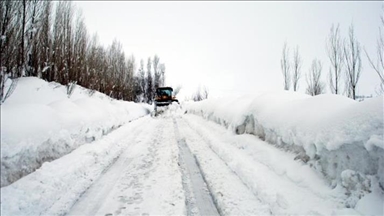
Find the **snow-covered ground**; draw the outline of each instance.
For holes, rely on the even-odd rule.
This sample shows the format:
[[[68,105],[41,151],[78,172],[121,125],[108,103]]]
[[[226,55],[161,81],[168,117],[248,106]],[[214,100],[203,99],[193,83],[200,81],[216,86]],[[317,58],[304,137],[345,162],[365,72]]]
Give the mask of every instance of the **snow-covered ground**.
[[[149,113],[149,107],[129,102],[118,101],[98,92],[93,92],[76,85],[70,95],[67,94],[67,87],[53,82],[49,83],[34,77],[19,78],[16,87],[11,95],[1,106],[1,187],[5,186],[30,173],[41,166],[46,161],[51,161],[67,154],[85,143],[91,143],[126,123]],[[9,82],[6,88],[10,87]]]
[[[188,112],[195,114],[224,126],[234,133],[239,134],[247,133],[256,135],[274,146],[296,154],[295,160],[299,159],[324,175],[332,187],[342,186],[348,190],[347,206],[355,207],[359,199],[372,191],[381,193],[384,189],[384,143],[383,135],[384,131],[383,124],[383,96],[378,97],[361,102],[357,102],[342,96],[326,94],[314,97],[294,92],[272,92],[251,96],[211,99],[185,105]]]
[[[29,174],[1,188],[1,214],[9,215],[200,215],[206,212],[216,212],[222,215],[383,215],[384,198],[383,185],[383,98],[379,97],[361,102],[356,102],[339,96],[325,95],[314,97],[288,92],[273,93],[229,99],[211,99],[197,103],[182,104],[182,109],[175,103],[160,115],[146,115],[152,107],[114,100],[97,92],[89,97],[89,91],[78,86],[68,99],[65,87],[33,78],[22,78],[14,92],[1,107],[2,111],[2,167],[5,158],[4,167],[12,168],[17,172],[30,164],[43,164],[32,169]],[[46,156],[56,153],[61,156],[49,158],[49,162],[43,162]],[[201,199],[212,200],[205,206]]]

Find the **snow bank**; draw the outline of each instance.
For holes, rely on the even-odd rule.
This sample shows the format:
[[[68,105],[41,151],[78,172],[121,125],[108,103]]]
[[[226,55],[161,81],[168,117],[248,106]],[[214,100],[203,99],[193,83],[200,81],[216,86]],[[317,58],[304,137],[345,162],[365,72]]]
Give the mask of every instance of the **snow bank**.
[[[195,103],[189,103],[185,105],[188,113],[196,114],[220,124],[237,134],[247,133],[256,135],[268,142],[288,151],[293,151],[298,155],[295,159],[300,159],[312,166],[326,177],[335,188],[337,184],[345,183],[353,176],[359,180],[352,183],[343,185],[352,193],[356,193],[359,198],[368,192],[373,178],[377,179],[382,188],[384,188],[384,165],[383,112],[383,96],[366,100],[362,102],[357,102],[342,96],[329,94],[314,96],[314,97],[294,92],[272,92],[251,96],[231,98],[210,99]],[[358,200],[348,200],[350,206],[355,206]],[[345,170],[351,170],[356,175],[346,175]]]
[[[16,87],[11,95],[1,106],[1,187],[8,185],[40,167],[44,162],[56,159],[70,152],[84,144],[97,140],[111,131],[126,123],[149,113],[148,107],[130,102],[118,101],[98,92],[89,90],[77,85],[69,96],[67,92],[67,87],[54,82],[49,83],[34,77],[19,78]]]
[[[72,152],[56,160],[50,162],[46,162],[34,172],[24,177],[10,185],[1,188],[1,211],[2,215],[65,215],[68,211],[78,199],[102,174],[119,156],[129,145],[131,140],[139,133],[150,118],[145,117],[124,126],[94,142],[85,144],[76,149]]]

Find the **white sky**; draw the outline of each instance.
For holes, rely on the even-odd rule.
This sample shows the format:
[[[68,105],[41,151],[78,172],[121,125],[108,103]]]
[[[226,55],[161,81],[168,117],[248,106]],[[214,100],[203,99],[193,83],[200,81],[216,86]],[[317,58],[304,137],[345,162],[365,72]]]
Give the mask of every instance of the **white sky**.
[[[379,34],[380,16],[383,12],[382,2],[231,2],[146,2],[116,1],[100,2],[82,1],[74,4],[82,10],[88,30],[91,34],[97,32],[101,43],[108,47],[115,38],[123,44],[126,55],[134,54],[139,65],[140,58],[146,60],[156,54],[160,57],[160,61],[166,65],[166,85],[174,86],[182,84],[185,96],[193,93],[199,84],[208,86],[212,97],[224,94],[251,93],[266,90],[283,90],[283,79],[280,67],[280,61],[282,49],[285,39],[292,51],[295,46],[299,46],[303,62],[299,91],[305,92],[306,84],[304,74],[308,72],[311,63],[314,58],[320,59],[323,64],[323,82],[327,79],[329,68],[329,60],[326,54],[325,44],[332,24],[340,23],[342,37],[347,37],[348,29],[353,20],[356,37],[364,48],[376,58],[376,42]],[[375,95],[375,87],[379,82],[378,76],[371,68],[364,53],[362,53],[363,67],[358,87],[358,94]]]

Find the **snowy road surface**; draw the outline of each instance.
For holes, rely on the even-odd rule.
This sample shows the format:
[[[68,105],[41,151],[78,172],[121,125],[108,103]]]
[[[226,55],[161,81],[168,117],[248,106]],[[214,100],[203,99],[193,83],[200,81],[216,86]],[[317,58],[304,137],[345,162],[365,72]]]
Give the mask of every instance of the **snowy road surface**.
[[[156,117],[147,115],[153,109],[150,105],[114,100],[98,92],[92,92],[78,85],[69,98],[66,87],[53,82],[49,83],[36,78],[20,78],[14,93],[1,106],[1,215],[227,215],[384,215],[384,183],[383,100],[382,96],[359,102],[337,95],[321,95],[312,97],[294,92],[274,92],[251,96],[246,95],[232,98],[209,99],[198,102],[187,102],[181,105],[172,104],[167,111]]]
[[[6,215],[177,215],[284,215],[290,214],[301,215],[318,215],[355,214],[354,210],[344,208],[345,195],[338,186],[333,190],[322,177],[307,165],[294,159],[295,155],[281,150],[251,135],[237,135],[219,125],[194,115],[167,113],[156,117],[147,116],[126,124],[112,132],[100,140],[87,144],[67,155],[44,165],[38,170],[7,187],[2,188],[2,212]]]
[[[332,191],[320,177],[299,162],[293,160],[294,155],[278,150],[253,136],[245,135],[234,135],[218,125],[191,115],[181,116],[160,116],[156,118],[146,117],[136,121],[141,122],[136,129],[134,136],[127,134],[130,138],[124,140],[126,148],[115,161],[78,200],[69,211],[68,215],[172,215],[178,214],[191,215],[238,215],[315,214],[330,215],[343,206],[336,192]],[[250,151],[243,150],[250,147]]]

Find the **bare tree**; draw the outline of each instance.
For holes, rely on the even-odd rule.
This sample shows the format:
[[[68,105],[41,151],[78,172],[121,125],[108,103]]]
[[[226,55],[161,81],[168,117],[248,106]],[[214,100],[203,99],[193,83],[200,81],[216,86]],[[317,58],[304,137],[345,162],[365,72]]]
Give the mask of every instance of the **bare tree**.
[[[98,37],[96,33],[91,37],[91,38],[87,47],[86,58],[86,72],[88,77],[89,83],[89,88],[94,89],[100,91],[100,84],[101,78],[98,74],[101,68],[97,68],[98,60],[97,62],[98,44]]]
[[[209,91],[206,86],[202,87],[201,86],[200,84],[197,90],[193,96],[192,97],[193,100],[196,101],[200,101],[208,98],[209,94]]]
[[[44,1],[43,10],[43,12],[41,18],[41,29],[38,36],[38,44],[40,50],[39,61],[39,68],[38,77],[41,77],[46,80],[51,81],[52,81],[52,77],[50,75],[52,72],[50,59],[52,47],[51,27],[51,1]]]
[[[17,55],[17,46],[13,45],[18,43],[16,41],[17,30],[16,26],[18,26],[17,20],[18,16],[17,15],[19,4],[20,3],[12,0],[6,0],[0,2],[0,14],[1,18],[0,23],[0,62],[3,73],[10,73],[17,64],[14,57]]]
[[[340,36],[339,24],[336,28],[334,27],[336,26],[332,25],[328,38],[326,46],[329,59],[331,63],[331,66],[329,72],[329,85],[332,93],[335,94],[339,94],[340,92],[340,81],[343,64],[344,56],[343,49],[343,45]]]
[[[325,89],[324,83],[320,81],[322,70],[322,64],[320,60],[314,59],[312,62],[312,64],[309,72],[307,76],[306,77],[307,85],[306,93],[313,96],[321,94],[324,92],[324,87]]]
[[[67,29],[69,23],[70,23],[68,19],[72,19],[71,15],[73,14],[69,10],[71,7],[71,2],[63,1],[58,1],[56,7],[53,32],[53,45],[52,56],[53,68],[52,79],[62,84],[66,85],[68,82],[68,72],[70,65],[68,65],[69,56],[70,52],[68,45],[70,43],[68,31],[71,31]]]
[[[203,90],[202,95],[203,99],[208,99],[209,93],[209,91],[207,87],[205,86],[204,85],[202,92]]]
[[[41,52],[41,48],[38,40],[42,25],[41,24],[43,19],[44,7],[44,1],[38,0],[30,0],[28,5],[27,12],[27,22],[26,29],[27,37],[26,52],[27,56],[26,73],[27,76],[37,76],[39,72],[39,63]]]
[[[379,77],[381,82],[378,90],[377,91],[378,94],[383,94],[384,92],[384,7],[383,5],[382,12],[383,10],[383,14],[381,17],[381,27],[379,27],[379,37],[377,41],[377,45],[376,49],[377,53],[377,58],[376,65],[373,60],[368,54],[366,50],[365,51],[367,57],[372,68],[375,70]]]
[[[96,45],[95,62],[96,60],[94,67],[95,67],[95,71],[96,89],[99,89],[100,92],[107,93],[107,92],[109,85],[109,77],[108,73],[109,69],[107,54],[107,50],[102,46],[100,45]]]
[[[73,56],[73,69],[74,67],[72,79],[77,80],[80,85],[87,87],[90,85],[89,82],[88,73],[86,73],[86,57],[88,38],[87,30],[85,25],[83,16],[81,11],[77,11],[77,16],[75,30],[74,35]]]
[[[17,75],[15,76],[19,77],[23,76],[25,72],[25,64],[26,60],[25,55],[25,40],[26,30],[27,10],[27,0],[22,0],[21,2],[21,6],[18,13],[19,14],[19,25],[21,25],[21,27],[18,32],[18,38],[19,42],[18,46],[17,65]]]
[[[145,73],[144,66],[144,62],[142,58],[140,61],[140,65],[138,73],[139,79],[140,92],[142,92],[139,94],[143,94],[143,97],[145,97],[146,88]]]
[[[159,70],[159,77],[160,75],[159,79],[159,82],[160,86],[165,86],[165,70],[166,68],[164,63],[162,63],[161,65],[160,63]]]
[[[159,64],[160,59],[156,54],[153,59],[153,60],[152,64],[153,62],[154,79],[154,88],[156,88],[160,86],[160,81]]]
[[[19,43],[18,36],[20,27],[19,26],[19,14],[20,2],[11,0],[0,1],[0,57],[0,103],[4,100],[7,93],[4,88],[6,80],[10,77],[16,77],[16,67],[18,64],[19,50],[17,44]]]
[[[127,72],[126,77],[124,81],[124,91],[126,92],[125,95],[126,95],[123,99],[132,101],[135,99],[134,90],[134,72],[136,69],[136,60],[133,54],[128,58],[127,63]]]
[[[284,81],[284,90],[289,90],[290,88],[290,71],[289,54],[289,50],[287,47],[287,42],[285,42],[283,48],[281,62],[281,67],[283,75]]]
[[[152,63],[151,62],[151,58],[148,58],[147,65],[147,77],[146,81],[147,83],[147,92],[146,90],[147,96],[146,94],[147,103],[152,104],[154,97],[153,80],[151,70]]]
[[[299,53],[299,48],[297,45],[295,51],[294,49],[293,67],[293,77],[292,75],[293,87],[294,91],[297,91],[299,86],[298,87],[298,82],[301,77],[301,72],[302,60]]]
[[[356,38],[355,37],[353,24],[352,24],[349,29],[349,36],[347,41],[345,42],[344,47],[344,56],[346,69],[346,73],[348,85],[346,86],[347,88],[347,93],[349,92],[348,96],[354,99],[355,101],[356,97],[356,87],[359,80],[360,75],[362,66],[361,63],[360,49],[360,45]]]
[[[63,15],[64,29],[64,49],[65,47],[64,54],[64,63],[65,67],[64,69],[63,84],[68,84],[68,83],[76,81],[75,75],[75,71],[73,65],[74,52],[73,41],[74,41],[73,20],[74,8],[72,2],[68,1],[64,6],[65,6]]]
[[[107,77],[106,88],[107,94],[114,98],[123,99],[124,83],[127,82],[130,75],[128,74],[128,63],[126,60],[124,52],[122,48],[122,44],[115,39],[112,44],[108,49],[107,66],[108,64],[107,73]]]

